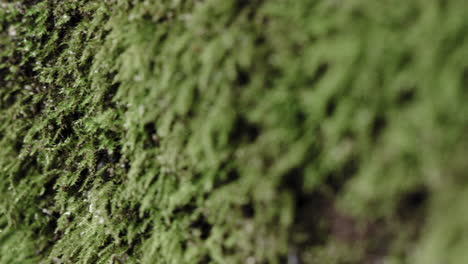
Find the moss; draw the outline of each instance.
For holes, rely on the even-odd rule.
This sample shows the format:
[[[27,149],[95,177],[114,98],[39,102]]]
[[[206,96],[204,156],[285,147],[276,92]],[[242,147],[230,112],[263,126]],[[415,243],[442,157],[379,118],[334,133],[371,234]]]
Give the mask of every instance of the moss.
[[[0,1],[0,263],[372,263],[379,260],[394,263],[459,263],[467,258],[464,248],[468,245],[464,201],[468,186],[465,181],[468,113],[466,88],[466,10],[464,1],[302,1],[240,1],[232,0],[144,1],[115,0],[45,1]]]

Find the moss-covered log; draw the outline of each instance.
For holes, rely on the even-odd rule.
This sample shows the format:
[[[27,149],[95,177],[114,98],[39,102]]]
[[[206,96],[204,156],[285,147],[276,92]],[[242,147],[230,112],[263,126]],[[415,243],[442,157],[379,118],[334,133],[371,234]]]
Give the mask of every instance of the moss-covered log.
[[[9,263],[190,263],[304,264],[321,263],[380,263],[455,264],[468,262],[468,211],[465,202],[468,198],[468,10],[464,0],[118,0],[40,0],[0,1],[0,263]]]

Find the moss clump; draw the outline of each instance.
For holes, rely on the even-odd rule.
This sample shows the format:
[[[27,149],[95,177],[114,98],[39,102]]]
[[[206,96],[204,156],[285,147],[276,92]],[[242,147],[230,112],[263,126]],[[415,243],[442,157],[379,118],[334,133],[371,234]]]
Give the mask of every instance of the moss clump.
[[[0,263],[376,263],[460,263],[468,259],[465,199],[468,189],[466,181],[468,140],[467,47],[468,16],[464,1],[369,1],[191,0],[31,1],[0,1]]]

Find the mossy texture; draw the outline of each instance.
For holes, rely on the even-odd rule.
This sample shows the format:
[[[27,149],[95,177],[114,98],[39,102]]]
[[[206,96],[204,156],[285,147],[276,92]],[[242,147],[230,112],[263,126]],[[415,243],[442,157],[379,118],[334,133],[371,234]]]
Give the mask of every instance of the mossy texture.
[[[1,1],[0,6],[0,263],[245,263],[249,264],[272,263],[414,263],[419,264],[464,263],[468,260],[467,158],[468,154],[468,10],[464,0],[249,0],[47,0]]]

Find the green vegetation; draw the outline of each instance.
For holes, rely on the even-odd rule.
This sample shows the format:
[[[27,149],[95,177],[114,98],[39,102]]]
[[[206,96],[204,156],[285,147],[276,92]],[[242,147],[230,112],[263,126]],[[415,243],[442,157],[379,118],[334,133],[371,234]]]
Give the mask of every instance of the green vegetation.
[[[465,263],[468,259],[468,211],[464,202],[468,199],[468,86],[468,10],[464,0],[267,0],[39,0],[0,1],[0,263],[245,263],[249,264],[370,263]]]

